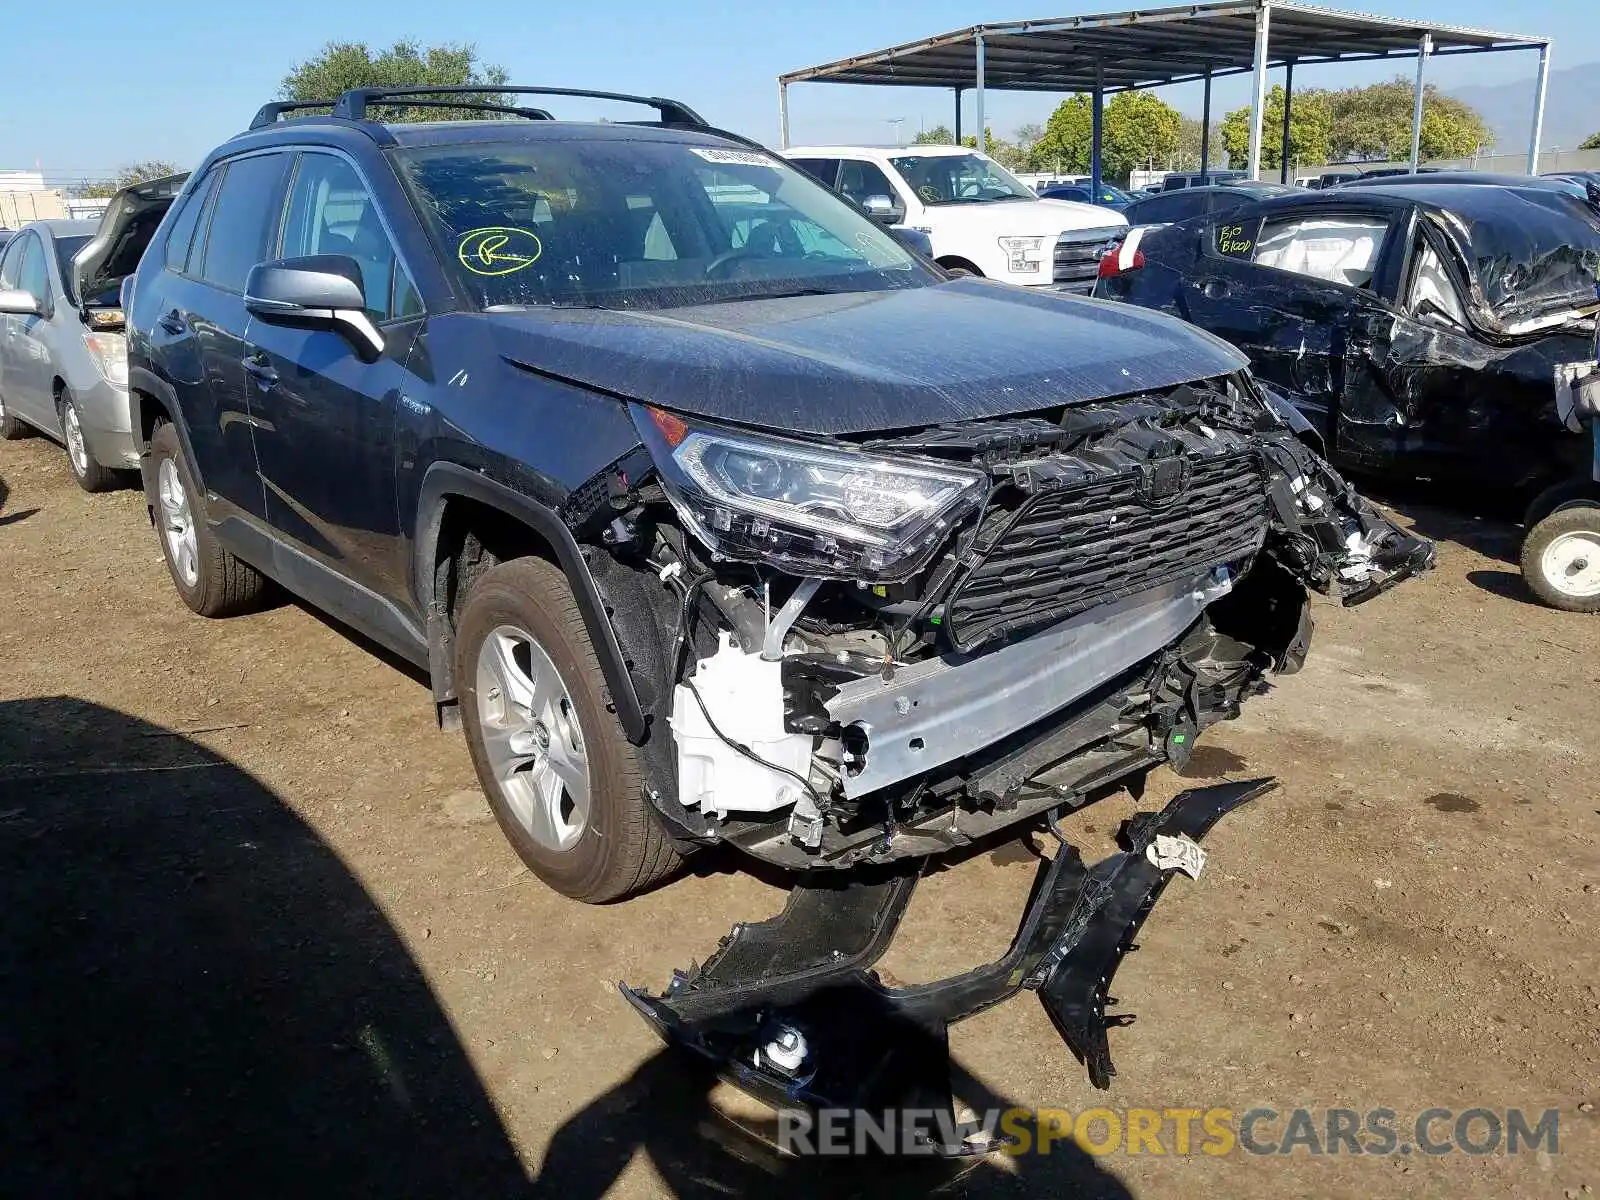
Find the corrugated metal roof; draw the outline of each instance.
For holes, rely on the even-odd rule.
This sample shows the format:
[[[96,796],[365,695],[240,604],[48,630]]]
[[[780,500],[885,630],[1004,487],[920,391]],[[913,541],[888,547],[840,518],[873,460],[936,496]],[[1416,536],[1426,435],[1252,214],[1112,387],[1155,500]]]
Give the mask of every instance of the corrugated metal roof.
[[[1208,68],[1215,77],[1252,71],[1257,15],[1262,5],[1254,0],[1227,2],[980,25],[782,75],[780,83],[819,82],[964,88],[975,86],[977,37],[983,36],[986,89],[1067,92],[1093,90],[1098,77],[1106,91],[1151,87],[1201,78]],[[1543,38],[1348,12],[1277,0],[1270,4],[1269,62],[1274,65],[1417,57],[1421,36],[1431,34],[1434,56],[1535,48],[1549,43]]]

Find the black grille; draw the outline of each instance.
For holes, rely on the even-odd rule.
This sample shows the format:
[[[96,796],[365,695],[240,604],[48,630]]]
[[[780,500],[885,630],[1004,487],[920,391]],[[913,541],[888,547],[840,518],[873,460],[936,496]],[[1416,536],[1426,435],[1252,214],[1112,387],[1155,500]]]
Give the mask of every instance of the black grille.
[[[1112,228],[1090,231],[1069,231],[1060,235],[1054,248],[1052,282],[1063,290],[1085,293],[1091,292],[1097,280],[1099,263],[1104,256],[1126,231]]]
[[[955,646],[963,651],[1017,630],[1059,620],[1104,602],[1195,575],[1255,552],[1265,538],[1268,500],[1260,459],[1245,449],[1212,458],[1190,458],[1187,485],[1170,501],[1150,500],[1150,477],[1134,468],[1070,486],[1045,490],[1028,499],[994,536],[993,548],[957,583],[946,600],[944,625]],[[1158,474],[1156,491],[1171,485]]]

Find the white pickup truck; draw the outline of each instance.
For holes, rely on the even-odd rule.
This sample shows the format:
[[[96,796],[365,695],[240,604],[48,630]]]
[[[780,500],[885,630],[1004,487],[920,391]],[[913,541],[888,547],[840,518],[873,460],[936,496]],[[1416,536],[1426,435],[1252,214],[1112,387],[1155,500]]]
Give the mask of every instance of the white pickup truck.
[[[931,240],[934,259],[943,267],[1027,286],[1084,291],[1091,290],[1105,245],[1125,233],[1126,220],[1113,210],[1069,201],[1043,200],[1001,165],[975,150],[956,146],[919,145],[895,149],[846,146],[793,147],[780,152],[788,159],[884,221],[920,230]]]

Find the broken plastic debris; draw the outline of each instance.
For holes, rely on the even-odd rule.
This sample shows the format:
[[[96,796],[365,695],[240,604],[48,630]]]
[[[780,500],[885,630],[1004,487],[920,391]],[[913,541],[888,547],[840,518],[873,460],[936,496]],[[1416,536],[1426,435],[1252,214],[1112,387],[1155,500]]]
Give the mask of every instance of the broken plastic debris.
[[[1160,870],[1179,869],[1193,879],[1197,879],[1206,862],[1206,851],[1185,834],[1171,835],[1158,834],[1146,849],[1146,858]]]

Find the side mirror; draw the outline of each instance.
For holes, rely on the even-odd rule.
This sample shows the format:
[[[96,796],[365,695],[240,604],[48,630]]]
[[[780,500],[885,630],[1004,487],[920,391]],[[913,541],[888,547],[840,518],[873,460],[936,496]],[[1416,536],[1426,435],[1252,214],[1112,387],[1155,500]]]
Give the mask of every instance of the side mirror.
[[[7,289],[0,292],[0,313],[29,316],[41,315],[41,305],[38,299],[22,289]]]
[[[890,225],[900,222],[905,215],[888,195],[869,195],[864,200],[862,206],[869,216],[879,223]]]
[[[345,255],[317,255],[263,262],[251,269],[247,279],[244,300],[247,311],[265,321],[285,326],[333,331],[345,337],[363,361],[374,362],[383,352],[385,341],[367,314],[359,264]]]

